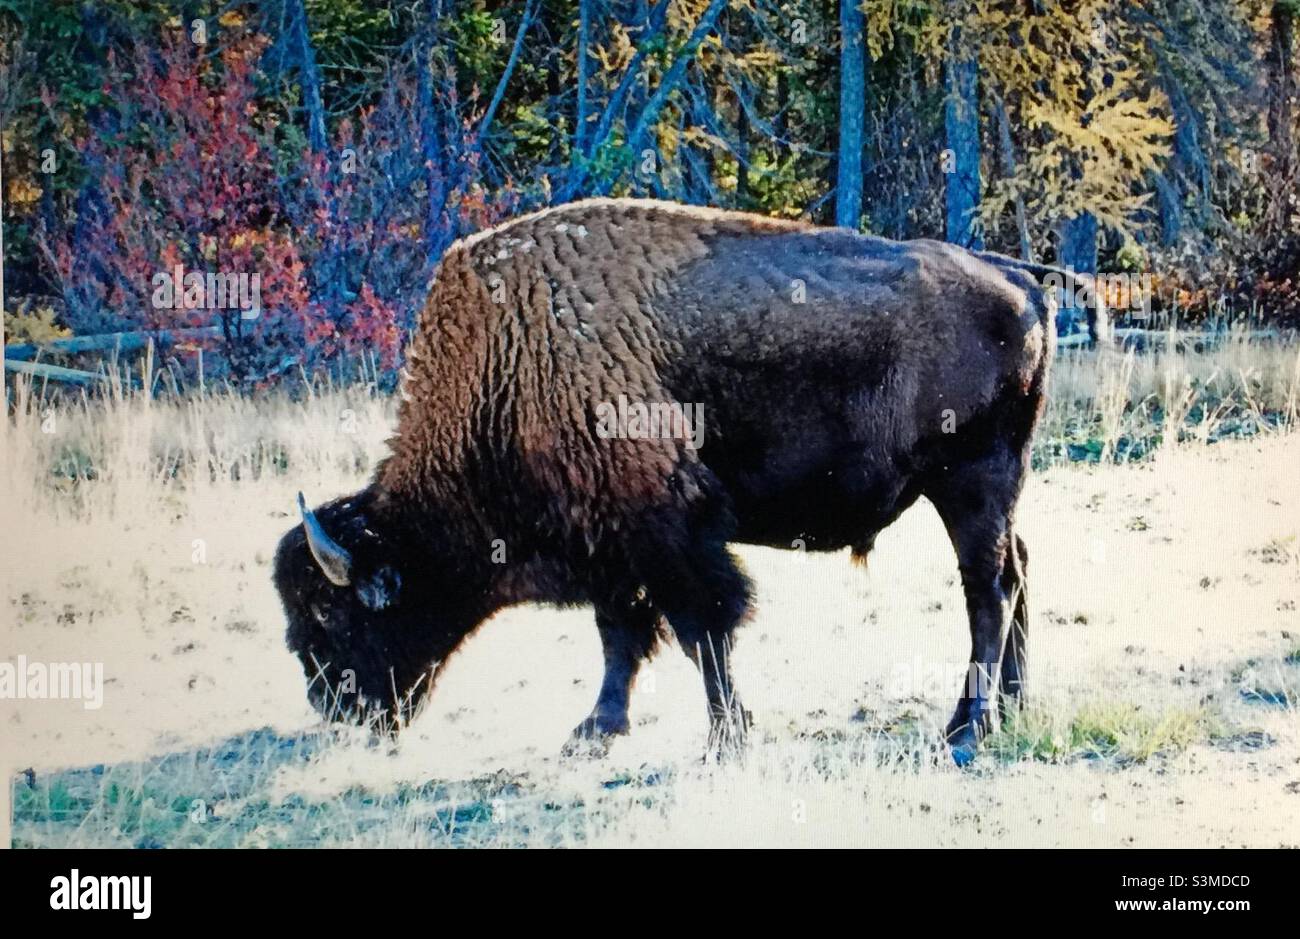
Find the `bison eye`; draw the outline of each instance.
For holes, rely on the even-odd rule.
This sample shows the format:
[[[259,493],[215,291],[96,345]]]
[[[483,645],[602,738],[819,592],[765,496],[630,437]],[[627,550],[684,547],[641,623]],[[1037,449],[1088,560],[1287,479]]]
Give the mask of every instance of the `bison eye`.
[[[322,626],[326,625],[327,617],[325,612],[321,607],[314,603],[308,605],[313,616],[318,622]]]

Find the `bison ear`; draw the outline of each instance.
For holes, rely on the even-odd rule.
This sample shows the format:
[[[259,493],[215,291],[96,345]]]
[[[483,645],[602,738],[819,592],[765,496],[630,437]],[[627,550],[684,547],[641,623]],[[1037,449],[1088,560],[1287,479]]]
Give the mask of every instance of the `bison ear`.
[[[395,604],[399,595],[401,584],[400,574],[392,567],[385,565],[357,584],[356,591],[359,599],[364,606],[373,611],[383,610]]]

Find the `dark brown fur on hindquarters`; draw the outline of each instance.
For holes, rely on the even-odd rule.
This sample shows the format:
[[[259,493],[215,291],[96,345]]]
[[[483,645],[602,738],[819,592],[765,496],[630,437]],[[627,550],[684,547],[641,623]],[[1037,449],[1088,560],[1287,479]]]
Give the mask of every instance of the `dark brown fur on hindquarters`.
[[[938,505],[957,549],[971,619],[973,663],[996,671],[1010,642],[1000,609],[1024,579],[1011,558],[1014,514],[1055,343],[1049,309],[1032,270],[1006,259],[927,241],[903,243],[748,215],[634,200],[592,200],[531,215],[452,245],[443,259],[415,333],[392,452],[365,490],[319,508],[283,538],[276,558],[275,580],[288,617],[288,644],[304,662],[315,704],[358,718],[377,714],[408,719],[450,656],[495,609],[527,601],[596,606],[607,672],[595,708],[576,736],[605,739],[626,731],[627,691],[663,620],[702,673],[714,737],[737,736],[747,723],[731,675],[732,634],[749,611],[750,586],[727,547],[730,542],[866,553],[877,534],[922,495]],[[699,405],[704,446],[681,437],[607,438],[597,432],[597,405],[619,401]],[[972,750],[989,723],[995,689],[960,700],[949,732],[958,756]]]

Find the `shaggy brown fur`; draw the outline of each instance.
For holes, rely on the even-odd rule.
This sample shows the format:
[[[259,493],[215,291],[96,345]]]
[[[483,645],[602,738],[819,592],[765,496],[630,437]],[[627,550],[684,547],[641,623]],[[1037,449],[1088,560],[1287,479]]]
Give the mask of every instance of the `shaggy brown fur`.
[[[616,447],[596,436],[594,407],[622,396],[645,403],[681,401],[663,384],[662,373],[684,354],[675,327],[656,310],[655,298],[669,296],[683,267],[708,255],[715,240],[752,238],[755,234],[806,231],[808,226],[734,213],[631,200],[594,200],[531,215],[453,245],[444,257],[420,319],[405,377],[397,437],[391,443],[393,454],[378,475],[379,485],[399,498],[458,508],[472,499],[492,522],[486,530],[509,530],[525,510],[530,518],[541,508],[547,513],[541,524],[598,538],[623,513],[669,497],[669,481],[692,456],[676,439],[621,440]],[[485,451],[517,463],[517,469],[548,498],[546,506],[517,504],[523,493],[501,485],[513,482],[470,471],[471,462],[481,462]]]
[[[423,679],[494,609],[522,601],[594,604],[606,656],[606,677],[594,711],[575,736],[603,738],[626,730],[627,691],[664,618],[704,676],[717,742],[740,735],[748,718],[733,694],[725,651],[748,606],[748,584],[725,545],[729,540],[867,554],[877,533],[922,494],[935,503],[954,540],[970,608],[973,670],[1000,676],[1004,692],[1018,696],[1024,679],[1024,550],[1011,525],[1055,342],[1050,310],[1033,274],[1017,262],[932,242],[900,243],[756,216],[636,200],[592,200],[537,213],[457,243],[444,256],[415,334],[393,450],[368,489],[318,512],[325,538],[344,551],[351,573],[341,587],[322,576],[302,527],[285,536],[275,574],[290,622],[289,641],[309,671],[318,705],[336,696],[349,711],[390,710],[396,698],[403,716],[429,686]],[[607,439],[598,433],[597,406],[621,398],[635,403],[698,405],[705,435],[698,451],[679,438]],[[987,727],[993,694],[986,689],[964,694],[948,731],[955,753],[964,759]],[[344,686],[342,668],[352,669],[354,689]]]

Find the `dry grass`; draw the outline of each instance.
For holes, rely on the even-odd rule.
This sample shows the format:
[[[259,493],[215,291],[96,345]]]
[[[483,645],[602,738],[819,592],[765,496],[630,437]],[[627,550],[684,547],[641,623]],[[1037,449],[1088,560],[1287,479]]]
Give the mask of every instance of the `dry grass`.
[[[1175,332],[1149,353],[1113,352],[1100,357],[1089,351],[1063,350],[1055,366],[1051,399],[1039,434],[1036,455],[1039,466],[1067,459],[1127,460],[1148,458],[1156,448],[1190,442],[1203,444],[1225,438],[1292,430],[1300,417],[1300,344],[1253,341],[1248,331],[1232,331],[1210,350],[1188,349]]]
[[[882,536],[867,574],[839,555],[813,557],[740,548],[758,590],[757,615],[739,636],[735,670],[760,729],[745,759],[723,767],[701,765],[705,711],[697,677],[675,648],[662,651],[635,690],[632,733],[604,762],[561,761],[558,747],[596,695],[601,652],[587,612],[521,608],[500,613],[449,669],[436,697],[394,751],[320,728],[306,704],[301,673],[282,645],[283,623],[269,579],[269,556],[292,517],[296,489],[320,499],[360,486],[384,451],[394,404],[363,385],[253,401],[222,393],[53,400],[19,383],[0,441],[4,541],[2,658],[103,662],[108,682],[101,711],[68,701],[0,702],[4,766],[33,770],[14,787],[16,843],[32,845],[1053,844],[1300,844],[1300,645],[1300,495],[1295,484],[1300,353],[1295,346],[1251,346],[1243,338],[1206,353],[1062,357],[1019,524],[1031,548],[1034,706],[990,740],[972,769],[958,771],[935,743],[959,684],[966,646],[963,605],[951,551],[933,511],[921,505]]]

